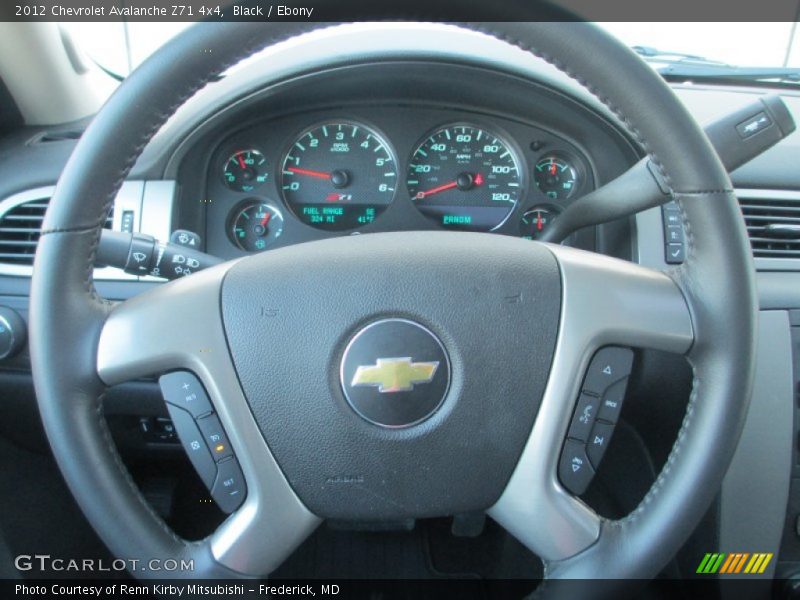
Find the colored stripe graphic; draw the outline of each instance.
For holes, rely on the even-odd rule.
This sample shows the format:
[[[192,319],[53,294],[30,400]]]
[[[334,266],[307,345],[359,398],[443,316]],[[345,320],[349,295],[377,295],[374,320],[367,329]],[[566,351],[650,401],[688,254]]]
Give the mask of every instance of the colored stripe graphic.
[[[763,574],[773,557],[773,553],[706,553],[704,557],[697,568],[696,573],[703,574]]]

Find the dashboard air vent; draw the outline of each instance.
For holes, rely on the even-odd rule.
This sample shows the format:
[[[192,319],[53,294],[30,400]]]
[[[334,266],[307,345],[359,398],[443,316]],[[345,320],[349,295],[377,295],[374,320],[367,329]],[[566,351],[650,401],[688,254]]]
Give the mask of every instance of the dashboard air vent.
[[[36,247],[40,234],[42,224],[49,200],[49,196],[38,199],[32,199],[12,207],[0,217],[0,264],[32,266]],[[105,226],[108,230],[112,228],[112,215],[108,216]]]
[[[754,256],[760,258],[771,258],[800,259],[800,199],[780,199],[772,198],[740,197],[739,202],[744,217]]]

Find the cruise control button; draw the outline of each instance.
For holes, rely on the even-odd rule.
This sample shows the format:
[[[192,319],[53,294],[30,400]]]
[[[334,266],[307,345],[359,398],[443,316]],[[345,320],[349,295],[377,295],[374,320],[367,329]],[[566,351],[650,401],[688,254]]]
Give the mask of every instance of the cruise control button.
[[[587,454],[590,461],[594,468],[597,469],[609,443],[614,429],[614,425],[610,423],[606,423],[602,421],[597,421],[592,430],[587,443]]]
[[[160,376],[159,383],[162,393],[166,402],[188,411],[192,416],[197,417],[212,412],[212,405],[201,383],[193,373],[186,371],[179,371]]]
[[[230,513],[237,509],[243,501],[246,494],[246,487],[243,475],[236,459],[231,458],[218,464],[218,473],[211,492],[212,497],[223,512]]]
[[[601,349],[594,355],[586,374],[583,389],[601,396],[610,384],[630,374],[633,358],[633,352],[630,348],[616,347],[606,347]]]
[[[205,443],[204,439],[193,418],[188,412],[171,404],[167,404],[168,409],[172,422],[180,440],[192,464],[206,487],[210,488],[214,482],[217,475],[217,467]]]
[[[233,455],[232,449],[225,433],[217,416],[213,414],[197,420],[197,424],[203,436],[211,454],[217,462],[223,459]]]
[[[602,397],[598,414],[598,418],[613,423],[618,422],[627,386],[627,377],[611,385],[606,391]]]
[[[582,441],[587,440],[598,412],[598,407],[601,401],[597,397],[581,394],[576,407],[570,426],[567,437]]]
[[[562,484],[567,490],[576,495],[580,495],[585,491],[592,480],[595,473],[590,463],[585,450],[584,443],[567,439],[562,450],[559,465],[559,478]]]

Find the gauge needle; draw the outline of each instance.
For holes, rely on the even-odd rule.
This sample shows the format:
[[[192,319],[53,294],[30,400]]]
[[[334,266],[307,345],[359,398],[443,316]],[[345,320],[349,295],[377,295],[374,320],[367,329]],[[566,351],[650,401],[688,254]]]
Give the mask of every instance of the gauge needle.
[[[305,169],[294,167],[288,167],[287,170],[292,173],[302,175],[324,179],[331,179],[331,174],[323,172]]]
[[[427,191],[420,191],[415,195],[415,199],[421,199],[451,189],[458,187],[463,190],[467,190],[473,186],[478,186],[482,185],[484,181],[482,176],[479,172],[474,178],[469,177],[470,180],[468,185],[461,184],[459,180],[461,176],[456,180],[431,189]]]
[[[542,218],[541,213],[537,213],[537,221],[536,225],[538,231],[542,231],[543,227],[543,222]]]
[[[427,191],[421,191],[416,194],[415,198],[420,199],[451,189],[456,188],[458,184],[456,181],[452,181],[452,182],[433,188]]]
[[[243,170],[247,168],[246,164],[241,153],[237,157],[239,165]]]
[[[266,213],[260,223],[262,227],[266,228],[271,218],[271,213]]]

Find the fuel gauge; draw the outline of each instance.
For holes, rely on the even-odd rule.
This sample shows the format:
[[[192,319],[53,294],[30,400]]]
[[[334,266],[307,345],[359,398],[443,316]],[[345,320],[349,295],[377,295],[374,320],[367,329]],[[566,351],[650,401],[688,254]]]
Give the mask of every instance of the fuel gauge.
[[[540,238],[541,236],[551,224],[558,215],[560,211],[556,207],[550,206],[536,206],[524,213],[521,218],[520,225],[520,236],[525,239],[535,240]]]

